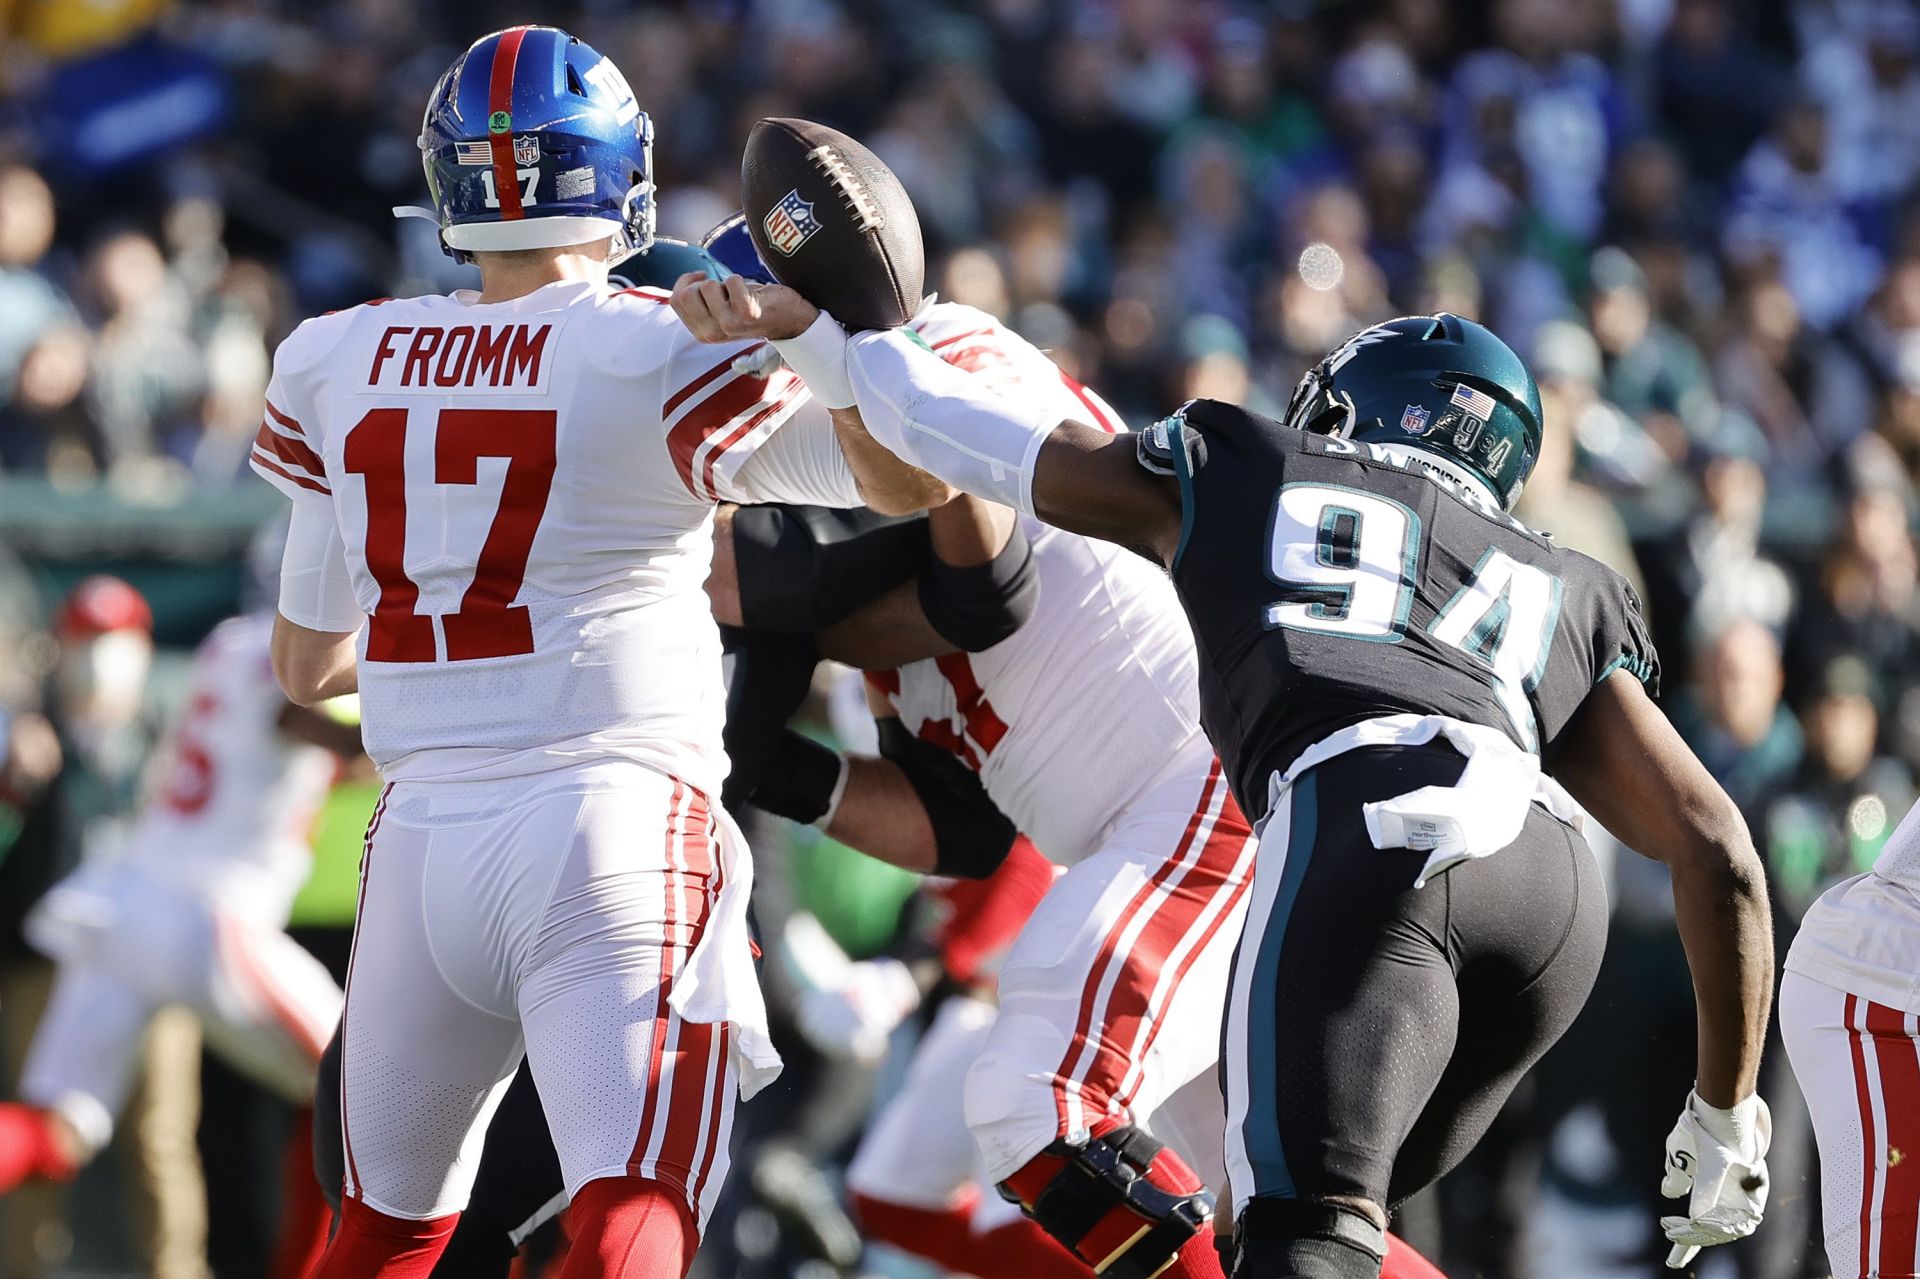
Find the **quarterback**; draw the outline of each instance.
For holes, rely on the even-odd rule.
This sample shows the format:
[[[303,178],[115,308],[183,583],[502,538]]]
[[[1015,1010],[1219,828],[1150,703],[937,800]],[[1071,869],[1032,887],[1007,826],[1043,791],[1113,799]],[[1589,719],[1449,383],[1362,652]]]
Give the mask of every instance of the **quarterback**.
[[[537,1076],[571,1204],[575,1238],[565,1275],[683,1276],[725,1173],[733,1106],[777,1072],[746,933],[749,854],[717,799],[725,771],[719,645],[704,593],[715,501],[787,499],[906,512],[945,498],[945,487],[897,463],[853,478],[837,439],[847,433],[788,372],[763,377],[734,367],[754,343],[718,350],[697,345],[658,296],[611,286],[608,255],[652,241],[651,124],[613,63],[559,29],[519,26],[479,39],[443,75],[427,104],[419,145],[446,251],[480,267],[480,290],[365,305],[305,322],[279,348],[252,464],[294,502],[272,650],[281,685],[300,704],[358,689],[366,746],[388,784],[369,827],[342,1029],[341,1112],[345,1167],[342,1221],[318,1275],[428,1274],[467,1200],[486,1123],[524,1054]]]

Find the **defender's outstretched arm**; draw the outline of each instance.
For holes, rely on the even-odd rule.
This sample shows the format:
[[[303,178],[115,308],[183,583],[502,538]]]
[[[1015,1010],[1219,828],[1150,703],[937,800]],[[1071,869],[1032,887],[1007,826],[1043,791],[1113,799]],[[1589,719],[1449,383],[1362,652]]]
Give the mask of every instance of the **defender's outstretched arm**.
[[[955,487],[1035,515],[1059,527],[1145,551],[1164,564],[1169,563],[1179,538],[1182,502],[1174,479],[1149,472],[1138,463],[1133,436],[1110,434],[1083,423],[1057,420],[1050,412],[997,394],[939,358],[908,333],[890,331],[865,333],[849,342],[847,367],[865,429],[892,453]]]

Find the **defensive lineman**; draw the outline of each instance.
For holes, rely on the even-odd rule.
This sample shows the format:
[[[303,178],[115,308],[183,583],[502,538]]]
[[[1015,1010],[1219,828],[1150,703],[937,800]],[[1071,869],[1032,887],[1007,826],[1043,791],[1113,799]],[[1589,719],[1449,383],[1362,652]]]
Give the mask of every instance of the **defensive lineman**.
[[[1562,1033],[1589,991],[1605,930],[1597,875],[1557,780],[1625,842],[1668,863],[1701,1011],[1697,1082],[1669,1144],[1668,1194],[1691,1196],[1686,1213],[1662,1219],[1679,1265],[1698,1247],[1750,1234],[1765,1207],[1768,1118],[1754,1088],[1771,987],[1771,948],[1762,872],[1738,813],[1653,706],[1643,686],[1657,670],[1634,599],[1613,574],[1525,529],[1506,514],[1539,450],[1539,400],[1530,374],[1496,336],[1456,316],[1410,317],[1362,332],[1305,373],[1283,425],[1216,402],[1195,403],[1132,440],[991,395],[898,332],[861,335],[840,365],[875,439],[946,480],[1067,528],[1141,548],[1170,568],[1199,644],[1203,719],[1265,841],[1229,1006],[1226,1066],[1239,1276],[1377,1276],[1386,1208],[1453,1166],[1477,1140],[1520,1075]],[[837,371],[830,344],[817,338],[805,373],[817,388]]]
[[[389,783],[370,825],[341,1043],[346,1205],[319,1275],[426,1275],[466,1200],[485,1123],[524,1050],[537,1074],[573,1208],[576,1239],[565,1274],[682,1276],[723,1175],[735,1088],[748,1095],[776,1071],[745,932],[748,852],[714,797],[724,772],[718,642],[703,592],[715,499],[783,498],[908,511],[946,494],[897,463],[855,486],[828,421],[791,374],[755,377],[733,368],[742,351],[698,348],[657,297],[608,287],[608,251],[652,238],[651,126],[614,64],[557,29],[519,26],[480,39],[441,77],[427,108],[419,142],[446,249],[480,265],[482,290],[363,306],[306,322],[278,350],[254,466],[295,502],[273,650],[282,685],[300,703],[358,687],[367,747]]]

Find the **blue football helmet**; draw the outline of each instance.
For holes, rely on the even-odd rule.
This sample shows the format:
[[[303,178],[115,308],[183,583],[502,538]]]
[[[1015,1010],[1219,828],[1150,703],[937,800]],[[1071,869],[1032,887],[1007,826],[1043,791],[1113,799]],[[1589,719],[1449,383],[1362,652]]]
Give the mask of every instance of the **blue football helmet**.
[[[559,247],[618,237],[622,249],[641,250],[652,244],[655,219],[651,123],[615,64],[578,39],[552,26],[517,26],[480,38],[446,70],[431,94],[418,139],[433,209],[396,209],[397,214],[430,217],[439,223],[444,250],[461,261],[474,251]]]
[[[733,274],[761,283],[776,283],[775,277],[762,260],[747,228],[745,212],[732,215],[715,226],[701,240],[702,247]]]

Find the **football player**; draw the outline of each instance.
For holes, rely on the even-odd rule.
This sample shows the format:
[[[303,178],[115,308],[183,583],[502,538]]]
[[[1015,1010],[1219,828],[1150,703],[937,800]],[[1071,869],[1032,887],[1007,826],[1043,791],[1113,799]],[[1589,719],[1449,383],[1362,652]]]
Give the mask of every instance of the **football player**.
[[[196,652],[188,693],[163,750],[155,787],[120,856],[93,860],[48,892],[26,921],[29,939],[60,966],[51,999],[34,1036],[19,1085],[24,1104],[0,1103],[0,1194],[28,1175],[67,1180],[107,1144],[132,1086],[141,1042],[154,1015],[165,1005],[184,1004],[200,1016],[210,1045],[242,1072],[300,1108],[311,1104],[318,1055],[340,1010],[341,992],[322,964],[281,931],[311,864],[307,836],[342,756],[359,754],[358,733],[321,712],[291,705],[275,683],[268,654],[273,614],[261,610],[226,621],[213,631]],[[327,1213],[296,1151],[274,1274],[302,1276],[324,1240]],[[311,1126],[303,1116],[292,1129],[302,1148]],[[262,540],[277,553],[277,536]]]
[[[1481,325],[1447,314],[1403,318],[1359,333],[1306,372],[1281,423],[1216,402],[1195,402],[1136,437],[1117,437],[1050,404],[1000,398],[902,332],[865,333],[837,354],[816,340],[799,370],[816,386],[844,377],[875,440],[953,484],[1080,533],[1136,547],[1169,569],[1198,645],[1202,714],[1242,804],[1266,836],[1228,1006],[1225,1067],[1238,1276],[1374,1277],[1380,1272],[1387,1209],[1454,1166],[1479,1138],[1521,1075],[1564,1031],[1590,990],[1604,940],[1605,910],[1597,870],[1578,830],[1576,799],[1626,843],[1668,864],[1700,1009],[1697,1079],[1671,1140],[1666,1192],[1689,1202],[1664,1222],[1672,1264],[1754,1230],[1764,1209],[1770,1119],[1754,1089],[1771,991],[1771,941],[1763,876],[1744,822],[1647,696],[1658,665],[1631,590],[1611,571],[1523,527],[1508,512],[1537,456],[1542,431],[1537,387],[1517,355]],[[728,335],[752,335],[751,317],[736,316]],[[781,307],[785,292],[766,289],[759,305]]]
[[[1898,825],[1869,871],[1833,886],[1810,908],[1789,950],[1780,989],[1780,1029],[1811,1114],[1820,1154],[1823,1221],[1828,1260],[1835,1277],[1902,1276],[1920,1272],[1920,1157],[1920,1052],[1920,806]]]
[[[945,499],[945,487],[881,455],[845,410],[831,418],[791,373],[758,376],[734,367],[750,343],[718,351],[697,346],[657,295],[611,287],[608,255],[652,240],[651,124],[613,63],[552,27],[514,27],[479,39],[442,76],[427,104],[419,145],[445,249],[479,265],[480,290],[365,305],[305,322],[278,349],[253,465],[295,503],[273,645],[280,683],[299,704],[358,689],[366,744],[388,786],[370,824],[341,1038],[345,1208],[318,1275],[426,1275],[466,1202],[485,1124],[524,1054],[533,1065],[572,1205],[575,1240],[566,1275],[682,1276],[724,1175],[733,1106],[777,1072],[745,929],[751,867],[743,840],[717,800],[723,773],[719,644],[703,591],[716,500],[792,499],[906,512]],[[837,441],[844,435],[871,452],[857,484]]]
[[[983,541],[977,524],[954,533],[966,507],[954,503],[927,517],[935,554],[928,571],[818,634],[819,652],[872,670],[883,757],[846,759],[790,731],[753,791],[754,801],[909,869],[967,875],[985,872],[1023,829],[1065,872],[1034,912],[997,974],[999,1017],[964,1034],[949,1026],[916,1056],[914,1089],[891,1105],[848,1174],[865,1219],[894,1236],[952,1245],[938,1260],[957,1269],[986,1262],[985,1247],[1026,1246],[1019,1273],[1080,1273],[1055,1253],[999,1231],[975,1231],[962,1195],[973,1167],[922,1157],[907,1168],[902,1151],[949,1148],[939,1117],[962,1110],[985,1156],[987,1177],[1081,1259],[1106,1274],[1216,1275],[1209,1197],[1192,1188],[1224,1182],[1221,1105],[1214,1077],[1229,958],[1251,849],[1231,801],[1219,793],[1217,815],[1192,798],[1212,794],[1213,753],[1197,730],[1197,678],[1189,635],[1165,576],[1142,561],[1000,509],[1008,545],[1030,559],[1034,598],[1018,630],[971,655],[955,651],[939,585],[967,555],[954,542]],[[910,325],[935,354],[997,394],[1123,429],[1106,403],[989,315],[963,305],[932,303]],[[709,587],[723,620],[799,576],[835,595],[837,573],[802,566],[858,554],[850,545],[802,552],[764,529],[783,517],[762,508],[735,512]],[[1396,1275],[1421,1274],[1418,1256],[1396,1247]],[[899,1006],[899,972],[885,989],[860,989]],[[970,556],[985,561],[998,544],[986,539]]]

